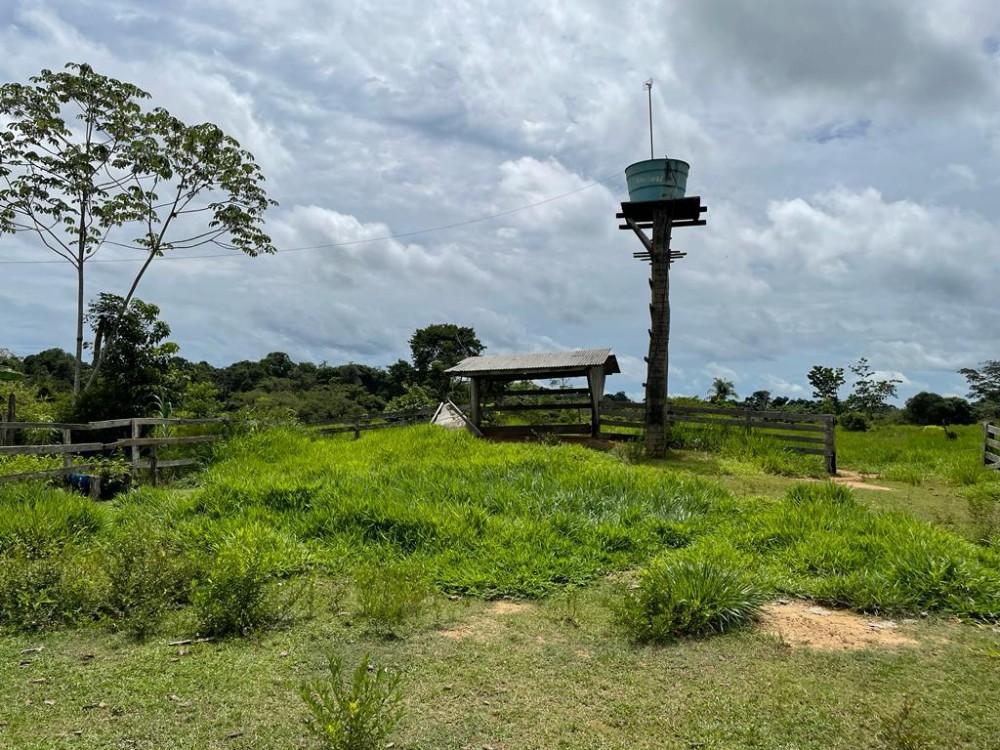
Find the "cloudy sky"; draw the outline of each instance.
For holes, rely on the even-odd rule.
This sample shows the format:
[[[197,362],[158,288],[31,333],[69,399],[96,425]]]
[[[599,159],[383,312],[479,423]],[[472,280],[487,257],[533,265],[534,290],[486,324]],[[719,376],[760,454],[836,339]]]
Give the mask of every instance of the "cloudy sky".
[[[407,355],[412,330],[437,321],[472,325],[491,353],[613,346],[624,369],[607,386],[639,394],[647,341],[648,267],[632,259],[639,241],[616,227],[615,213],[625,196],[624,166],[649,156],[644,80],[652,77],[656,152],[691,162],[689,190],[710,207],[708,227],[677,230],[673,246],[688,253],[672,272],[671,392],[705,395],[714,375],[732,379],[740,396],[762,388],[787,396],[809,396],[806,374],[812,365],[846,366],[865,355],[876,369],[903,379],[902,398],[924,389],[964,395],[964,381],[954,370],[1000,356],[995,320],[1000,291],[1000,6],[993,0],[714,0],[614,3],[592,0],[538,2],[234,0],[141,3],[122,0],[8,0],[0,5],[0,81],[19,81],[72,60],[143,87],[159,105],[188,122],[214,121],[256,155],[278,207],[269,213],[268,230],[281,253],[266,257],[165,258],[153,264],[138,295],[159,305],[184,356],[220,365],[283,350],[297,360],[386,364]],[[73,348],[74,270],[25,236],[0,238],[0,344],[23,355],[54,346]],[[124,292],[136,267],[125,250],[106,247],[89,267],[88,293]]]

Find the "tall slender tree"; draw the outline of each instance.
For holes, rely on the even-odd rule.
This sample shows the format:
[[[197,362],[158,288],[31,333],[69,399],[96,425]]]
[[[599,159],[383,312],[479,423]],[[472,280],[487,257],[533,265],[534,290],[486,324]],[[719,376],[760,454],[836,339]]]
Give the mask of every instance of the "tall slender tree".
[[[149,94],[138,87],[97,73],[87,64],[68,63],[62,72],[44,70],[26,84],[8,83],[0,86],[0,227],[0,233],[28,232],[35,235],[41,245],[71,265],[76,271],[76,336],[73,397],[93,383],[102,362],[96,355],[87,383],[82,383],[85,305],[85,266],[104,246],[132,247],[143,259],[118,309],[126,312],[139,284],[153,260],[172,250],[209,244],[238,249],[251,256],[275,251],[263,229],[263,213],[273,203],[264,194],[262,173],[250,153],[212,123],[188,126],[161,108],[143,109]]]

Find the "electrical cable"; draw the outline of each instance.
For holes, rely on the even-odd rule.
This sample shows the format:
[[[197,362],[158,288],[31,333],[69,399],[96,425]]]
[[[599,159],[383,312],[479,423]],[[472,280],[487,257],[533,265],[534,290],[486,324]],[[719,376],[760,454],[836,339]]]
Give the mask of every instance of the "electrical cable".
[[[275,250],[279,254],[284,253],[349,246],[374,242],[394,240],[454,229],[502,217],[548,204],[606,183],[621,176],[622,171],[570,191],[529,204],[463,221],[429,228],[370,238],[288,248]],[[236,257],[243,256],[244,252],[236,252],[179,256],[163,255],[159,260],[168,261]],[[66,263],[66,260],[0,260],[0,265],[29,265]],[[92,259],[85,263],[129,263],[144,262],[146,258],[145,252],[142,257],[126,258]],[[106,242],[110,245],[145,251],[146,249],[110,242]]]

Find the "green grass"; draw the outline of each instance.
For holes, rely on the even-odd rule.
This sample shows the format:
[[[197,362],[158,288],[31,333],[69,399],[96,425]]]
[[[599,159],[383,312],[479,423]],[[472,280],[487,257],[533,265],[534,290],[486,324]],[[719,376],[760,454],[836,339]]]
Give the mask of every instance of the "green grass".
[[[331,654],[354,666],[365,652],[400,673],[405,713],[390,739],[400,747],[762,747],[894,748],[918,735],[927,747],[989,747],[1000,733],[992,698],[1000,687],[995,625],[1000,606],[1000,552],[905,513],[866,508],[868,496],[823,482],[799,483],[759,471],[713,478],[720,459],[682,453],[665,464],[627,465],[614,456],[570,445],[493,444],[427,426],[327,439],[283,429],[235,439],[185,490],[138,490],[101,505],[37,485],[0,488],[0,670],[0,747],[310,747],[301,687],[323,676]],[[689,640],[683,633],[728,631],[735,602],[750,604],[739,624],[751,624],[760,594],[809,597],[883,615],[917,618],[902,627],[919,645],[902,651],[835,653],[793,649],[755,627],[704,640]],[[690,627],[664,631],[680,640],[667,648],[635,647],[612,621],[637,582],[649,582],[645,601],[663,603]],[[484,601],[499,596],[532,601],[524,611],[506,614]],[[680,567],[703,603],[693,609],[677,584]],[[976,481],[985,521],[992,510],[991,484]],[[171,647],[166,643],[210,632],[218,639]],[[920,493],[945,481],[934,475],[919,485],[897,485]]]
[[[878,476],[883,479],[916,485],[935,480],[953,486],[964,486],[1000,480],[999,474],[982,468],[982,428],[978,425],[950,427],[957,435],[957,439],[948,439],[942,428],[900,425],[880,427],[869,432],[849,432],[841,430],[837,431],[838,463],[840,467]]]

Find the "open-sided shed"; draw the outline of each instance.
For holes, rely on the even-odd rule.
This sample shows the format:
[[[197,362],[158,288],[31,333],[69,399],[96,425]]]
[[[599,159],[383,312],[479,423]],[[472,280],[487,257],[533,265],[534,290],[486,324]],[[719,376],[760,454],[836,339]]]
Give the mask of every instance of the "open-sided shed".
[[[446,371],[449,375],[468,378],[470,382],[470,420],[487,434],[498,432],[495,428],[482,428],[483,395],[496,391],[493,384],[505,384],[517,381],[529,381],[585,377],[587,381],[587,388],[562,389],[537,389],[516,391],[519,396],[550,396],[562,398],[571,395],[588,396],[588,402],[543,402],[504,407],[509,411],[536,409],[591,409],[590,435],[597,436],[600,430],[600,403],[603,396],[606,375],[620,373],[618,362],[610,348],[556,352],[469,357]],[[566,425],[550,425],[550,431],[569,432],[577,431]]]

